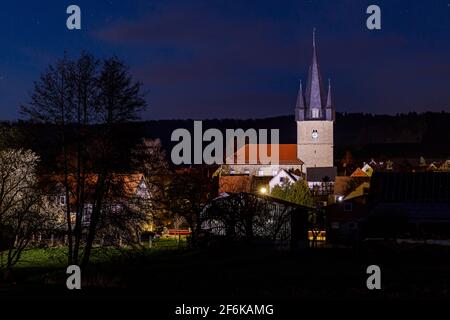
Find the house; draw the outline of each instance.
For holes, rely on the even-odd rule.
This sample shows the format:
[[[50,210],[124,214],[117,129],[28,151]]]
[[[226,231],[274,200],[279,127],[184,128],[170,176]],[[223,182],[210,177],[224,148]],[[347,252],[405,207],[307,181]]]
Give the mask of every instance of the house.
[[[361,169],[367,176],[371,177],[373,173],[374,169],[368,164],[365,164]]]
[[[327,229],[327,241],[332,244],[353,245],[359,240],[359,232],[361,220],[368,215],[367,195],[361,195],[349,198],[330,205],[325,208],[326,212]]]
[[[279,156],[277,161],[268,164],[267,162],[262,159],[260,153],[271,155],[274,148],[272,144],[245,144],[230,157],[226,159],[227,165],[223,165],[221,169],[223,172],[230,175],[243,174],[255,176],[268,176],[272,177],[276,175],[280,169],[284,169],[288,171],[295,171],[299,173],[303,172],[303,162],[297,158],[297,144],[278,144],[277,147]]]
[[[364,169],[358,168],[349,176],[352,177],[369,177],[369,175],[363,170]]]
[[[362,176],[336,176],[335,180],[334,191],[334,196],[335,202],[344,200],[347,196],[353,192],[359,187],[365,183],[365,186],[368,187],[370,179],[366,174]]]
[[[219,187],[218,192],[219,194],[226,193],[237,193],[241,192],[254,193],[263,193],[263,194],[268,192],[269,184],[271,177],[261,176],[235,175],[226,176],[219,176]]]
[[[334,194],[334,187],[337,174],[337,167],[316,167],[314,168],[307,168],[306,177],[307,182],[309,187],[312,191],[313,195],[326,196]]]
[[[98,174],[86,174],[82,180],[83,182],[79,183],[76,175],[72,174],[67,177],[67,182],[69,186],[69,202],[67,199],[67,194],[65,188],[65,175],[45,175],[40,177],[39,181],[39,185],[49,203],[55,206],[55,209],[64,215],[68,204],[71,214],[71,219],[75,221],[77,207],[81,205],[83,215],[82,222],[83,226],[89,225],[92,212],[95,204],[96,190],[98,179]],[[132,174],[114,174],[109,177],[109,184],[108,193],[105,197],[106,201],[102,202],[105,207],[102,209],[118,212],[126,207],[131,208],[138,205],[138,201],[144,201],[149,199],[150,195],[150,190],[142,173],[136,173]],[[77,197],[78,191],[82,197],[78,202]]]
[[[345,176],[340,176],[336,177],[335,188],[335,203],[329,205],[325,208],[326,212],[327,230],[327,240],[333,244],[339,244],[352,245],[359,240],[359,232],[361,225],[361,220],[368,215],[368,202],[367,202],[370,185],[370,178],[360,168],[355,175],[349,177]]]
[[[269,188],[270,192],[272,191],[275,186],[281,186],[288,183],[294,183],[302,178],[301,177],[301,176],[290,172],[284,169],[281,169],[269,182]]]
[[[370,183],[366,181],[362,183],[351,192],[349,194],[345,196],[343,200],[348,200],[359,197],[363,196],[367,196],[369,192],[370,187]]]

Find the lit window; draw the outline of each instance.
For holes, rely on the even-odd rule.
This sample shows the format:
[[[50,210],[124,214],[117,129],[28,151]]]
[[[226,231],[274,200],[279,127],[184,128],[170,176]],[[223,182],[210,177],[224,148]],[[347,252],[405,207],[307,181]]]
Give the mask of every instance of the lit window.
[[[244,175],[245,174],[249,175],[250,174],[250,170],[249,169],[245,169],[244,171]]]
[[[315,231],[309,230],[308,233],[308,237],[309,241],[315,241],[313,240],[320,241],[326,241],[326,232],[325,230]]]
[[[66,203],[66,196],[60,196],[59,199],[59,204],[61,205],[65,205]]]
[[[312,109],[312,118],[319,118],[319,109]]]
[[[258,176],[264,176],[264,171],[261,169],[259,169],[258,172]]]
[[[235,173],[235,171],[232,167],[230,170],[230,175],[234,175]]]

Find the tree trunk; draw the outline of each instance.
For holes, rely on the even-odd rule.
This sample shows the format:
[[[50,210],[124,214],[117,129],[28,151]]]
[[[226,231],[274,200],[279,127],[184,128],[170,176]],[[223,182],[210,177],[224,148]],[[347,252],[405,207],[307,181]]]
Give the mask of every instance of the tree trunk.
[[[102,208],[103,200],[104,195],[107,194],[107,185],[110,183],[106,181],[107,177],[106,170],[101,174],[99,175],[97,184],[96,197],[95,203],[92,212],[89,227],[85,249],[82,262],[82,267],[86,267],[88,265],[92,248],[96,233],[97,225],[99,221]]]

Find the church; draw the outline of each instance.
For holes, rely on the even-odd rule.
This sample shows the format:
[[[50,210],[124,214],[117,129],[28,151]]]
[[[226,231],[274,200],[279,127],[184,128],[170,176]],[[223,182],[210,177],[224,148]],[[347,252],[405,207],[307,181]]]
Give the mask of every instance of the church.
[[[333,155],[334,131],[333,127],[335,118],[335,111],[332,101],[330,80],[328,83],[328,91],[325,95],[319,65],[315,39],[315,32],[313,32],[313,41],[312,45],[313,49],[312,61],[309,70],[308,81],[305,94],[303,92],[302,84],[300,84],[295,111],[295,117],[297,124],[297,155],[304,163],[304,168],[317,167],[333,167]]]
[[[315,35],[315,31],[313,31],[312,47],[312,60],[309,68],[307,85],[304,91],[301,80],[295,108],[295,118],[297,125],[297,144],[279,144],[279,162],[276,164],[264,165],[257,160],[254,162],[250,162],[248,157],[244,157],[244,162],[234,164],[228,168],[230,175],[239,174],[243,174],[257,176],[275,176],[281,170],[306,174],[309,168],[313,171],[322,169],[330,171],[334,165],[333,155],[335,110],[332,100],[331,87],[330,81],[328,81],[328,88],[327,92],[325,91],[320,71]],[[239,151],[248,156],[250,146],[249,144],[245,144]],[[255,147],[259,154],[258,146]],[[270,151],[270,144],[267,149]]]

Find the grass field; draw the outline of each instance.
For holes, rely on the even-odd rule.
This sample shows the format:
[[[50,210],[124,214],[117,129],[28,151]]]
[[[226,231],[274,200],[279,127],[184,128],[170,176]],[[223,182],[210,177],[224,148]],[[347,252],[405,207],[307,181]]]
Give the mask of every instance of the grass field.
[[[52,248],[28,248],[22,252],[21,258],[15,266],[16,269],[37,268],[46,268],[51,269],[64,267],[67,263],[67,248],[63,247],[54,247]],[[104,248],[95,247],[93,251],[91,258],[92,263],[98,263],[105,262],[125,256],[133,250],[126,247],[120,249],[112,247],[102,247]],[[172,238],[160,238],[162,239],[153,240],[151,250],[144,250],[149,247],[149,243],[142,243],[143,251],[148,253],[159,250],[168,249],[180,249],[186,247],[186,238],[181,238],[179,242]]]
[[[92,297],[111,295],[125,299],[146,298],[163,300],[184,299],[275,299],[279,300],[306,299],[349,299],[450,298],[450,255],[447,248],[416,247],[377,251],[356,252],[349,250],[321,249],[298,252],[270,250],[266,248],[238,247],[223,249],[190,251],[185,249],[162,250],[163,242],[159,247],[138,251],[110,249],[104,250],[96,250],[93,255],[91,268],[83,271],[83,294]],[[58,296],[67,294],[65,287],[65,254],[64,249],[35,249],[26,252],[21,263],[16,268],[17,285],[2,290],[3,292],[15,292],[18,296],[24,293],[42,292],[42,288],[49,288],[48,294]],[[366,290],[366,267],[372,264],[380,265],[382,272],[382,290],[377,292]]]

